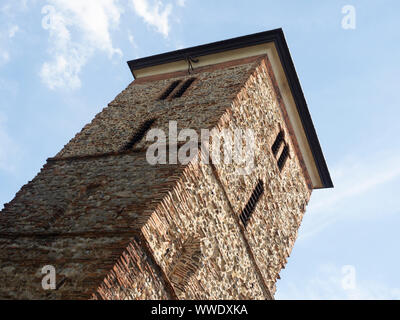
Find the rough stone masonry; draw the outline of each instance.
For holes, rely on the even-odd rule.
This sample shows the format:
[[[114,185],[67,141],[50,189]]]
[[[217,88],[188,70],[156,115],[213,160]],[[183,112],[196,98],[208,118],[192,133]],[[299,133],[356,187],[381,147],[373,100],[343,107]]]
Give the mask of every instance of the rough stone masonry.
[[[49,159],[37,176],[22,188],[0,214],[0,298],[5,299],[273,299],[280,271],[286,265],[313,188],[311,179],[267,53],[197,67],[189,75],[186,69],[136,79],[71,140],[54,158]],[[144,137],[128,149],[124,148],[133,135],[151,118],[152,126],[168,131],[168,121],[177,121],[178,127],[195,129],[199,134],[201,129],[253,129],[255,134],[255,169],[248,175],[237,175],[237,164],[191,162],[187,165],[174,164],[150,165],[146,160],[146,150],[150,143]],[[196,79],[181,97],[160,100],[160,96],[176,80],[185,81],[192,78]],[[42,289],[42,267],[51,264],[56,270],[56,290]],[[246,226],[240,216],[247,203],[253,210]],[[260,181],[264,190],[255,204],[251,194]],[[277,160],[285,145],[289,151],[281,168]],[[285,138],[275,153],[272,147],[280,132]]]

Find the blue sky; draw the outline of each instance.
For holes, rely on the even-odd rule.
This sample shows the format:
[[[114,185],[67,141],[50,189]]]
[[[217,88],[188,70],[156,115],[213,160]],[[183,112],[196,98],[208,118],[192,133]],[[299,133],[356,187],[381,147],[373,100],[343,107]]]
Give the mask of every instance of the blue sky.
[[[399,256],[398,252],[400,216],[398,203],[400,184],[399,100],[398,91],[400,68],[399,1],[354,0],[342,1],[292,0],[272,1],[118,0],[0,0],[0,204],[9,202],[20,188],[35,176],[47,158],[55,155],[75,134],[133,80],[126,64],[127,60],[200,44],[283,27],[336,189],[315,191],[302,224],[295,247],[277,285],[277,299],[355,299],[400,299]],[[356,29],[342,29],[342,7],[350,4],[356,9]],[[352,266],[353,286],[345,286],[349,274],[345,266]]]

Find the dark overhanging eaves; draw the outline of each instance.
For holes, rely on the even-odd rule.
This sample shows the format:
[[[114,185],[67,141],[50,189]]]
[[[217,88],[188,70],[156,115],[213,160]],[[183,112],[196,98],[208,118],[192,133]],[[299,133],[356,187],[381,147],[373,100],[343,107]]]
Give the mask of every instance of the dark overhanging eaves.
[[[283,68],[288,82],[308,141],[310,146],[317,169],[319,173],[323,188],[332,188],[333,184],[330,175],[316,132],[295,68],[283,31],[280,27],[279,29],[272,30],[230,39],[212,43],[174,51],[133,60],[127,62],[134,77],[136,70],[178,61],[186,59],[190,57],[194,58],[236,49],[272,42],[275,44]]]
[[[191,57],[199,57],[231,50],[238,49],[250,46],[276,41],[280,37],[284,35],[282,29],[276,29],[269,31],[244,36],[221,41],[174,51],[128,61],[128,64],[133,75],[135,78],[135,70],[178,61]]]

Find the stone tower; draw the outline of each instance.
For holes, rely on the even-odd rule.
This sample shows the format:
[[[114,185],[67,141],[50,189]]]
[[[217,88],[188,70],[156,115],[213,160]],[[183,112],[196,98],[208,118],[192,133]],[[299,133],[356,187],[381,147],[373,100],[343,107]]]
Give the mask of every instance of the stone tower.
[[[69,299],[273,299],[276,281],[292,250],[303,215],[313,189],[332,187],[332,183],[283,33],[280,29],[130,61],[129,66],[136,79],[74,137],[54,158],[50,158],[36,177],[21,189],[0,214],[0,298]],[[169,134],[171,120],[176,122],[178,131],[184,128],[194,129],[199,135],[202,129],[222,130],[251,129],[254,134],[254,167],[249,174],[239,174],[237,163],[191,161],[186,164],[174,162],[150,164],[146,155],[151,142],[145,138],[151,127],[160,129]],[[56,275],[56,290],[43,290],[43,266],[54,266]],[[178,147],[186,143],[178,140]]]

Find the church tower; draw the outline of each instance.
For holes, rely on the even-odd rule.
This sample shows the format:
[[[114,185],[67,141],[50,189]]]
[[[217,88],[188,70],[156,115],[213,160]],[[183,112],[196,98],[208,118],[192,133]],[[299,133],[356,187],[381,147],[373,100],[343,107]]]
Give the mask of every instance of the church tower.
[[[276,281],[292,250],[305,209],[313,190],[333,186],[282,30],[278,29],[135,60],[128,63],[135,80],[74,137],[55,157],[49,159],[37,176],[22,188],[0,214],[0,299],[274,299]],[[202,147],[208,144],[215,145],[214,138],[198,141],[196,157],[185,163],[174,158],[174,150],[179,150],[187,144],[179,138],[179,133],[188,127],[200,137],[203,131],[221,132],[252,131],[252,163],[251,170],[243,171],[243,165],[234,161],[198,161],[203,158]],[[166,163],[149,161],[149,151],[155,142],[148,139],[153,129],[166,133],[165,140],[157,141],[166,151]],[[54,267],[56,288],[47,290],[43,288],[46,266]]]

